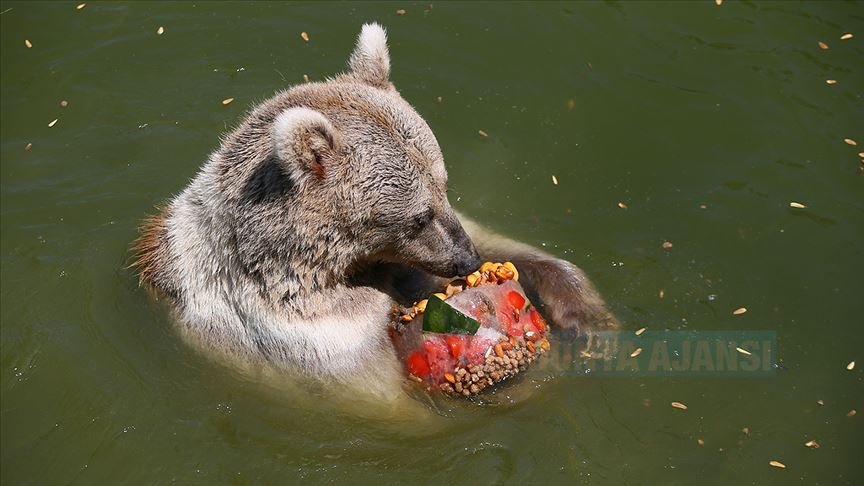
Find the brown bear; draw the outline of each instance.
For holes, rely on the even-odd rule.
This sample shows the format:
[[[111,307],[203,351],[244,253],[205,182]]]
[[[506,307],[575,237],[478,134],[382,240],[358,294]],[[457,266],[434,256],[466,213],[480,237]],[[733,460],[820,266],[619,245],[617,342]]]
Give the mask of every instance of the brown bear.
[[[201,349],[239,363],[261,363],[317,379],[347,383],[379,383],[378,392],[387,395],[398,392],[403,375],[387,332],[394,303],[406,304],[429,293],[447,277],[470,273],[484,260],[515,262],[527,292],[554,325],[574,329],[616,325],[602,300],[582,271],[572,264],[527,245],[494,234],[456,214],[447,199],[447,173],[436,138],[421,116],[402,98],[389,79],[390,63],[385,32],[377,23],[364,25],[346,72],[324,82],[302,84],[283,91],[253,108],[238,127],[228,134],[186,188],[157,215],[146,221],[135,245],[135,263],[141,281],[171,301],[183,335]]]

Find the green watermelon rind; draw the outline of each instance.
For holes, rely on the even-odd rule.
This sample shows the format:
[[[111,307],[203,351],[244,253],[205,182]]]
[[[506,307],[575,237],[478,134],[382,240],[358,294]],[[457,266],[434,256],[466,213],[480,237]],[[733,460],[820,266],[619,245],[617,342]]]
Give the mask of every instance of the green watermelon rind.
[[[460,312],[449,305],[443,300],[434,295],[429,298],[424,312],[423,325],[423,331],[429,332],[449,334],[468,334],[472,335],[476,333],[480,326],[478,321]]]

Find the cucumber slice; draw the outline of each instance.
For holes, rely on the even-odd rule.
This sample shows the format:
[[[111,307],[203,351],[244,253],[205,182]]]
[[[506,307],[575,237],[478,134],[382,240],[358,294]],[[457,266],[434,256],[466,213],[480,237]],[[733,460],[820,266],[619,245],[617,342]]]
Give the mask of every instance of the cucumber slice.
[[[472,335],[476,333],[480,326],[478,321],[458,311],[446,303],[438,297],[433,295],[428,300],[423,319],[423,330],[429,332],[452,334],[468,334]]]

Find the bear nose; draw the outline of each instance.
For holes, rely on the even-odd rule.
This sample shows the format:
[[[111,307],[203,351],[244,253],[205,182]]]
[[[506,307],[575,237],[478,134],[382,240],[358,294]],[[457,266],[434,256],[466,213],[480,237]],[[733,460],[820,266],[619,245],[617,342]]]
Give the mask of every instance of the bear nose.
[[[469,274],[476,270],[482,263],[481,258],[472,244],[470,244],[470,251],[465,253],[457,259],[453,266],[453,274],[457,276],[464,276]]]

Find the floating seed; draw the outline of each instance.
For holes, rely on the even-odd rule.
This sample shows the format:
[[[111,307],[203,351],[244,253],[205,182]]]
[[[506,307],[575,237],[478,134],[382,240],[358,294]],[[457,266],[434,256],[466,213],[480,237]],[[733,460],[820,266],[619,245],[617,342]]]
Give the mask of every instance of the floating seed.
[[[721,6],[723,2],[723,0],[715,0],[715,4],[718,6]]]
[[[618,202],[617,206],[622,209],[628,209],[628,206],[623,202]]]
[[[752,353],[743,348],[739,347],[736,347],[736,351],[737,351],[742,354],[749,356],[753,355],[752,354]]]
[[[821,49],[825,50],[829,49],[829,46],[824,42],[820,41],[819,40],[818,45]]]
[[[54,126],[58,121],[60,119],[55,119],[49,123],[48,126],[49,128]]]
[[[700,446],[704,446],[705,443],[703,439],[697,439],[697,444]]]
[[[637,336],[639,336],[646,331],[647,328],[645,327],[643,327],[639,329],[635,332],[636,337]]]
[[[742,433],[749,436],[750,432],[750,431],[749,427],[745,427],[741,429],[741,431]]]
[[[33,45],[29,39],[25,39],[24,43],[27,48],[32,48],[33,46]]]
[[[683,410],[687,410],[688,408],[686,405],[680,402],[671,402],[671,406],[674,408],[680,409]]]
[[[554,185],[558,185],[558,181],[556,176],[554,175],[551,176],[551,177]]]
[[[747,308],[745,307],[741,307],[739,308],[738,308],[733,311],[733,315],[739,315],[743,314],[747,312]]]
[[[795,202],[794,201],[789,203],[789,206],[793,208],[802,209],[806,208],[807,206],[801,203]]]
[[[160,26],[157,30],[157,35],[160,35],[164,34],[165,30],[166,29],[162,26]]]
[[[827,79],[826,82],[826,84],[832,85],[837,84],[837,80],[833,79]]]
[[[406,10],[404,9],[398,9],[397,11],[396,9],[396,14],[401,16],[406,14]]]
[[[663,299],[665,294],[665,290],[664,289],[660,289],[659,294],[658,294],[660,299]]]
[[[849,138],[845,138],[844,141],[846,144],[854,146],[857,146],[857,142],[853,139]]]
[[[479,135],[483,137],[488,137],[488,135],[485,131],[481,129],[482,130],[478,130]]]
[[[850,371],[854,369],[855,365],[855,360],[851,361],[847,364],[846,369]]]
[[[769,465],[770,465],[777,468],[785,469],[786,467],[786,465],[781,462],[775,460],[771,460],[770,462],[769,460]]]
[[[642,350],[641,346],[640,348],[635,349],[630,355],[631,358],[634,358],[641,354]]]
[[[225,105],[227,105],[234,101],[234,98],[227,98],[223,100],[222,99],[222,104]]]
[[[304,82],[308,83],[310,80],[309,75],[304,73],[303,76],[303,78]]]
[[[60,103],[60,106],[63,107],[67,107],[69,104],[70,103],[66,100],[62,100]]]
[[[76,10],[81,10],[86,7],[86,3],[81,3],[76,6]]]
[[[820,448],[820,444],[815,440],[811,440],[809,441],[804,443],[805,446],[809,448],[816,449]]]
[[[818,399],[816,403],[821,406],[824,406],[824,401],[822,399]]]
[[[848,417],[854,417],[857,413],[858,412],[854,409],[852,409],[845,415]]]
[[[310,41],[309,40],[309,34],[304,31],[305,32],[301,32],[300,37],[306,42]]]
[[[670,249],[674,246],[673,245],[672,243],[668,241],[664,241],[661,246],[662,246],[663,249]]]
[[[842,35],[841,35],[840,39],[842,40],[846,40],[850,39],[854,37],[852,33],[846,33]]]

